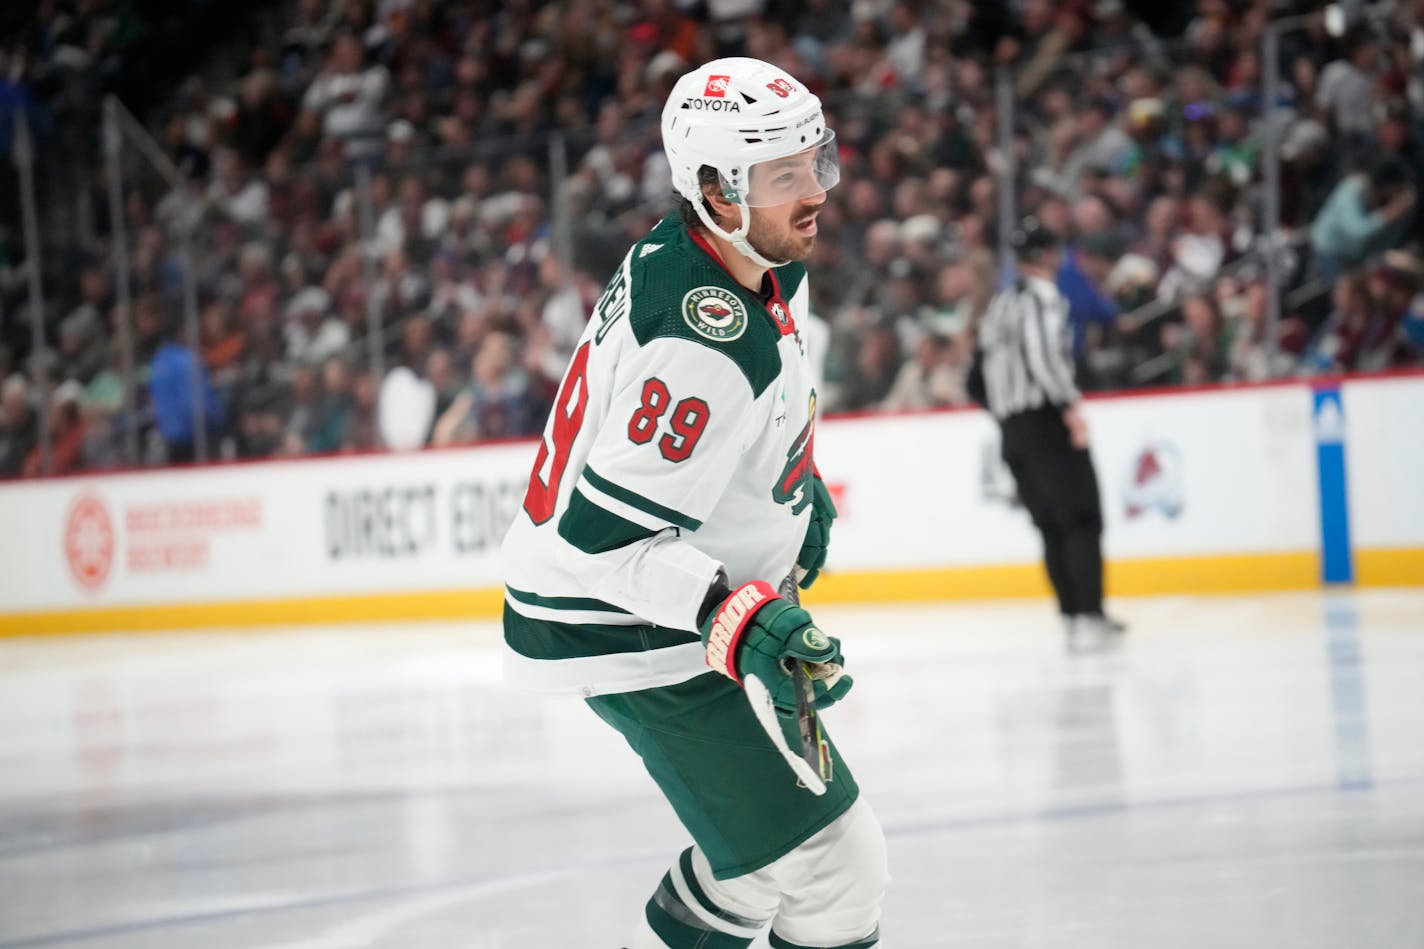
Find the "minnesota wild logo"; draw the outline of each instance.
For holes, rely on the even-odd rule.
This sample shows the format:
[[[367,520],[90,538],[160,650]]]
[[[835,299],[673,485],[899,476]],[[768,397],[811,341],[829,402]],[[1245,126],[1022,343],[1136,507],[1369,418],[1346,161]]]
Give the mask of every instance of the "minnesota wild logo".
[[[779,504],[792,504],[792,514],[800,514],[812,501],[812,482],[814,474],[813,446],[816,409],[816,394],[812,390],[808,405],[808,421],[787,451],[787,461],[773,489],[773,499]]]
[[[741,300],[732,292],[718,287],[704,286],[689,291],[684,297],[682,304],[683,319],[699,335],[712,341],[731,341],[741,336],[747,326],[747,309]]]

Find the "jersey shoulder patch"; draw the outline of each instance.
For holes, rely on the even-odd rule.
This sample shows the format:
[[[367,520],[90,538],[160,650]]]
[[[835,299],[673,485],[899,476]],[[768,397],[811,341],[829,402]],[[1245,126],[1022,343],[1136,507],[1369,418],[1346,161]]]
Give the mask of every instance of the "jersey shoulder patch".
[[[722,287],[708,285],[692,289],[684,295],[680,307],[684,321],[698,335],[715,342],[730,342],[742,336],[748,325],[748,308],[737,294]]]
[[[645,258],[634,252],[630,264],[630,327],[640,347],[658,338],[683,338],[711,349],[731,360],[747,379],[755,397],[759,397],[781,373],[780,335],[754,297],[737,284],[689,238],[677,215],[670,215],[644,239],[644,244],[661,244],[659,250]]]

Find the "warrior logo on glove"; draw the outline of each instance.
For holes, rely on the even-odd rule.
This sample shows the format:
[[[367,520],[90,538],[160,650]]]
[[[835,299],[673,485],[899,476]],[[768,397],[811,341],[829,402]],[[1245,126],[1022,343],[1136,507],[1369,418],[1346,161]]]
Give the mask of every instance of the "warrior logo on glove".
[[[706,637],[706,647],[709,666],[739,682],[733,649],[752,613],[769,598],[777,596],[767,583],[750,583],[733,592],[714,615]]]

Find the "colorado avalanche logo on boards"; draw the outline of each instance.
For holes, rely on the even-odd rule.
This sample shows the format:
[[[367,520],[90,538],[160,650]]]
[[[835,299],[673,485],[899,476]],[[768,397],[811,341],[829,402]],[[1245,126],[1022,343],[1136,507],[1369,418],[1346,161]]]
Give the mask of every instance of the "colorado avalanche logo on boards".
[[[1157,440],[1148,442],[1136,455],[1130,467],[1123,494],[1125,513],[1129,519],[1136,519],[1154,508],[1170,519],[1178,518],[1184,506],[1183,461],[1179,449],[1171,442]]]
[[[747,308],[733,292],[717,287],[705,286],[694,289],[685,295],[682,304],[683,318],[690,328],[700,336],[710,340],[721,342],[733,340],[741,336],[747,326]]]

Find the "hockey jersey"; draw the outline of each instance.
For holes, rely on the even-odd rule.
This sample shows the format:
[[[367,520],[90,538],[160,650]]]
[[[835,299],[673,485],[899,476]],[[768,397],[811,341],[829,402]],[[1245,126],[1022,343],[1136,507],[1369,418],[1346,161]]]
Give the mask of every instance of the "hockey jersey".
[[[792,569],[807,528],[812,495],[815,394],[798,322],[807,317],[808,295],[804,265],[793,262],[770,271],[770,294],[752,292],[734,281],[708,244],[673,214],[632,247],[597,303],[561,384],[535,458],[526,496],[501,548],[506,581],[505,666],[509,683],[531,691],[593,695],[671,685],[708,671],[695,617],[719,568],[725,567],[732,587],[757,578],[777,585]]]

